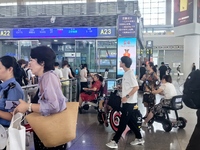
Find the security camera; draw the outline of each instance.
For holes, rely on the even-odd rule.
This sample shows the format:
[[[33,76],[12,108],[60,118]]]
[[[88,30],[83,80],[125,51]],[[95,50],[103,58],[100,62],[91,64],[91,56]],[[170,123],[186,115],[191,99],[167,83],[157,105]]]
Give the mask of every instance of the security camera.
[[[52,23],[55,23],[56,19],[55,15],[54,17],[53,15],[50,19],[51,24]]]

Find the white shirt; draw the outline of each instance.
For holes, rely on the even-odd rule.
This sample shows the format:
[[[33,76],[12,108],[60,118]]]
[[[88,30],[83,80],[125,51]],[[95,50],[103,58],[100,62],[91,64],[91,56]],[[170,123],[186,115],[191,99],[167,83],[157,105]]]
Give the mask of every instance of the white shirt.
[[[81,69],[80,74],[80,82],[87,82],[87,70],[85,69]]]
[[[63,69],[62,67],[63,78],[68,79],[69,79],[69,75],[71,72],[71,71],[68,67],[64,67]]]
[[[28,85],[31,85],[32,83],[32,77],[34,77],[34,75],[33,75],[31,70],[28,68],[23,69],[25,70],[25,72],[27,75],[28,81],[29,79]]]
[[[108,77],[108,72],[107,70],[104,74],[104,79],[107,79]]]
[[[57,68],[54,69],[56,70],[54,70],[56,75],[61,79],[62,77],[63,79],[63,74],[61,70]]]
[[[134,87],[138,86],[138,83],[135,76],[133,71],[132,70],[128,70],[130,71],[125,72],[122,79],[122,97],[124,97],[131,92]],[[137,90],[135,93],[128,98],[127,103],[137,103]]]
[[[164,99],[165,98],[166,99],[170,99],[175,96],[177,95],[177,93],[175,87],[172,83],[167,82],[163,84],[159,87],[163,90]]]

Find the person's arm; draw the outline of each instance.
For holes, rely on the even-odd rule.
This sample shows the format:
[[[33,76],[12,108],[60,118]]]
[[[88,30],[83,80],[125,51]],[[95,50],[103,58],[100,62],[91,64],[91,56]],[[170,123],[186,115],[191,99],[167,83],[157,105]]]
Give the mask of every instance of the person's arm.
[[[158,90],[154,90],[153,89],[152,94],[161,94],[163,91],[164,90],[160,88]]]
[[[73,78],[74,78],[72,75],[71,71],[68,67],[68,72],[70,77]]]
[[[44,77],[42,82],[40,85],[40,90],[45,93],[44,94],[44,99],[39,100],[38,103],[40,104],[29,104],[22,100],[20,100],[20,104],[17,107],[17,111],[24,113],[28,110],[29,110],[29,106],[33,112],[39,112],[45,115],[52,114],[50,113],[55,113],[59,111],[59,103],[58,96],[56,93],[57,90],[61,90],[59,82],[57,78],[54,74],[50,73],[51,74],[47,74],[49,75]],[[42,88],[41,86],[42,83]],[[43,96],[43,93],[40,94],[42,94]]]
[[[87,70],[85,70],[84,72],[84,76],[87,80]]]
[[[30,109],[32,112],[36,112],[39,113],[40,111],[40,104],[36,104],[30,103],[30,104],[21,99],[19,100],[20,104],[17,106],[16,110],[17,108],[17,112],[25,113],[26,112]]]
[[[126,95],[129,95],[129,97],[135,94],[136,90],[137,92],[139,88],[139,86],[137,86],[133,87],[133,89]],[[128,98],[126,96],[122,98],[121,101],[125,103],[126,101],[127,103]]]
[[[146,75],[145,73],[141,79],[143,81],[147,80],[146,79]]]
[[[12,114],[9,112],[5,112],[0,110],[0,118],[10,121],[11,121],[12,117]]]

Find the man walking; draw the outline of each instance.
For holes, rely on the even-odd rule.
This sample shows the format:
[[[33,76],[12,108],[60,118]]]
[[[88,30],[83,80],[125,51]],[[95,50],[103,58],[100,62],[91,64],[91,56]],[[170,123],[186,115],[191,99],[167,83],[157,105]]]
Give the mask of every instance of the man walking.
[[[160,80],[162,80],[162,78],[165,74],[166,75],[167,68],[164,63],[165,62],[162,62],[160,68],[159,67],[160,76]]]
[[[144,140],[143,140],[139,129],[134,121],[134,106],[137,106],[137,92],[139,88],[138,85],[136,78],[133,72],[134,71],[130,69],[132,62],[131,58],[127,57],[128,56],[123,56],[122,58],[121,56],[120,67],[122,67],[125,72],[123,76],[122,83],[122,100],[121,98],[122,106],[122,111],[121,109],[122,114],[120,119],[120,123],[118,129],[118,130],[113,138],[110,142],[105,145],[109,147],[110,148],[118,148],[118,142],[122,134],[126,127],[127,124],[129,127],[135,134],[136,139],[129,144],[134,145],[142,145],[144,144]]]

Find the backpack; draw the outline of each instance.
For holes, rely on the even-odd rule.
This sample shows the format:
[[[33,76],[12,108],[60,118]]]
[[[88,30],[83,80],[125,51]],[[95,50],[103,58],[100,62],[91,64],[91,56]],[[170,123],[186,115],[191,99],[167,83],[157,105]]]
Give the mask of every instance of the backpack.
[[[196,71],[192,71],[187,78],[184,84],[183,96],[182,99],[186,106],[193,109],[200,109],[200,70],[194,70]]]
[[[117,90],[113,91],[115,92],[111,92],[109,97],[107,105],[111,106],[114,110],[119,111],[121,110],[121,98],[119,95],[118,97]]]

